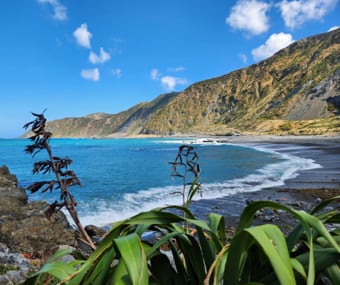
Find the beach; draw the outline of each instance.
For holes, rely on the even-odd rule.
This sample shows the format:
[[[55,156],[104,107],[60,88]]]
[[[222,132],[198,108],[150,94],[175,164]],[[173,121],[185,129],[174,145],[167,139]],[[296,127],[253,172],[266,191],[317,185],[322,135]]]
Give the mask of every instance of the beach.
[[[241,193],[217,199],[205,199],[203,194],[203,199],[198,201],[193,201],[191,205],[191,209],[197,217],[206,220],[209,212],[220,214],[225,216],[227,226],[236,226],[238,221],[239,216],[247,204],[252,201],[263,200],[268,200],[284,204],[296,209],[301,209],[307,211],[311,210],[318,203],[323,200],[340,194],[340,137],[312,136],[233,136],[229,137],[220,137],[216,139],[227,143],[238,144],[261,147],[268,149],[272,149],[283,154],[291,154],[303,158],[311,159],[322,167],[300,171],[295,178],[287,179],[282,186],[268,188],[253,192]],[[278,224],[287,224],[291,223],[290,218],[285,215],[280,217],[273,212],[268,211],[266,215],[259,217],[257,222],[272,222]],[[340,205],[335,205],[335,207],[339,207]]]

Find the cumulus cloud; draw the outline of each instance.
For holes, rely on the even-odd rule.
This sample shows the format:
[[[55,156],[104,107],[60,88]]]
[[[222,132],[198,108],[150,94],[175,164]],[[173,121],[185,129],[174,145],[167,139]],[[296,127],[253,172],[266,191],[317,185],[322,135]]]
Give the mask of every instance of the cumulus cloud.
[[[298,0],[290,1],[284,0],[277,4],[281,12],[282,17],[286,26],[286,27],[293,28],[300,26],[307,21],[312,20],[320,20],[331,10],[336,6],[337,0]]]
[[[246,31],[252,35],[257,35],[266,32],[269,28],[268,18],[266,12],[270,9],[271,5],[263,1],[251,0],[240,0],[232,7],[230,15],[226,19],[226,23],[230,25],[234,29]]]
[[[111,57],[109,53],[107,52],[101,47],[100,50],[100,54],[98,55],[95,53],[91,51],[89,57],[89,61],[94,64],[97,64],[104,63],[109,60],[111,59]]]
[[[161,78],[161,80],[162,86],[166,89],[170,91],[173,91],[175,89],[176,85],[183,85],[188,83],[186,79],[185,78],[181,78],[170,76],[165,76]]]
[[[51,5],[54,11],[54,13],[53,18],[56,20],[62,21],[67,19],[67,8],[63,5],[57,0],[37,0],[38,3],[47,3]]]
[[[90,48],[91,46],[90,39],[91,41],[92,35],[87,29],[87,25],[88,24],[84,23],[74,31],[73,35],[76,39],[77,43],[81,46],[86,48]]]
[[[335,26],[331,27],[328,31],[328,32],[333,31],[339,28],[340,28],[339,26]]]
[[[281,49],[286,47],[294,41],[291,34],[280,33],[276,34],[274,32],[269,38],[264,45],[262,45],[252,50],[252,54],[254,59],[256,61],[265,59],[271,56],[275,53]]]
[[[168,91],[172,91],[175,90],[176,86],[179,85],[184,85],[188,83],[187,79],[173,76],[164,75],[157,69],[155,68],[151,70],[150,75],[151,79],[155,81],[160,81],[162,85],[162,87]],[[169,68],[168,71],[179,72],[185,69],[181,67],[179,68]]]
[[[238,55],[242,62],[245,64],[247,63],[248,59],[247,55],[246,55],[242,53]]]
[[[93,81],[98,81],[100,77],[99,69],[97,68],[93,68],[95,69],[82,69],[81,72],[81,77],[83,77],[85,79]]]
[[[161,75],[158,69],[155,68],[151,70],[150,75],[151,79],[154,80],[160,80],[158,79],[162,76]]]

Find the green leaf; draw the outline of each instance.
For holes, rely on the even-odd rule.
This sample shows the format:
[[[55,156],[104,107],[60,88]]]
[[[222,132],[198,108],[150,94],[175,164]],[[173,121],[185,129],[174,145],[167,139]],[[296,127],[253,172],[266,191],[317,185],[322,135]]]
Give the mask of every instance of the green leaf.
[[[317,273],[323,272],[325,269],[337,263],[340,258],[340,254],[333,248],[322,248],[318,249],[315,249],[313,253],[314,257],[316,272]],[[302,266],[306,269],[308,268],[308,265],[310,257],[310,252],[306,252],[296,257],[296,258]]]
[[[212,232],[216,233],[216,234],[221,243],[222,247],[226,240],[226,233],[224,216],[212,213],[210,213],[208,217],[209,221],[209,225],[211,229]]]
[[[189,273],[189,275],[192,280],[196,280],[196,284],[201,284],[203,281],[206,274],[205,269],[204,259],[202,257],[200,246],[197,242],[192,236],[188,235],[182,235],[177,237],[177,241],[182,252],[182,253],[186,267]]]
[[[325,270],[325,272],[329,279],[331,280],[332,284],[340,284],[340,270],[339,265],[335,264],[333,264]]]
[[[204,284],[222,284],[223,282],[224,274],[226,266],[226,262],[228,257],[229,245],[228,245],[224,247],[223,247],[216,257],[214,261],[210,267],[207,273],[207,275]],[[213,281],[212,279],[213,276]]]
[[[300,274],[306,281],[307,277],[304,266],[296,259],[294,258],[291,259],[291,263],[292,265],[294,270]]]
[[[63,262],[58,261],[50,263],[47,263],[40,269],[38,273],[37,273],[27,280],[26,280],[24,284],[26,285],[31,284],[40,284],[35,282],[39,281],[38,280],[38,277],[43,275],[41,274],[46,273],[54,277],[59,280],[63,280],[67,278],[75,272],[75,268],[68,264]]]
[[[71,253],[72,253],[73,249],[61,249],[63,250],[59,250],[54,254],[52,255],[39,271],[33,275],[24,282],[25,285],[36,284],[41,276],[45,273],[55,277],[56,278],[60,280],[64,280],[65,279],[76,271],[74,267],[70,264],[58,261],[60,258]]]
[[[264,208],[268,208],[284,210],[288,212],[294,213],[294,211],[290,208],[284,205],[282,205],[278,203],[270,201],[254,201],[256,202],[252,202],[245,207],[240,217],[240,219],[237,227],[236,232],[237,233],[248,227],[252,224],[254,217],[257,211]]]
[[[111,271],[110,270],[111,265],[113,262],[114,250],[115,249],[111,248],[99,259],[97,264],[93,264],[89,273],[91,273],[92,274],[87,274],[86,282],[89,284],[104,284],[106,280],[109,280],[111,276],[110,275]]]
[[[239,284],[239,283],[243,269],[245,263],[247,258],[248,250],[254,243],[254,239],[250,236],[248,232],[242,231],[233,237],[229,250],[227,262],[225,267],[224,276],[224,283],[230,285],[235,285]]]
[[[252,236],[261,247],[264,252],[272,265],[280,284],[295,284],[295,279],[292,267],[290,260],[288,249],[283,234],[278,227],[273,225],[269,224],[246,229]]]
[[[136,285],[148,285],[148,269],[146,257],[145,253],[141,244],[141,240],[137,234],[132,234],[127,236],[115,239],[115,243],[121,254],[121,255],[133,284]]]
[[[339,201],[340,199],[340,195],[338,196],[336,196],[329,199],[327,199],[318,204],[312,211],[311,214],[314,214],[322,210],[330,204],[330,203]]]
[[[244,265],[248,257],[252,252],[248,250],[253,244],[257,244],[261,247],[267,258],[270,262],[280,283],[290,285],[295,284],[295,280],[291,263],[290,264],[290,259],[284,236],[278,227],[273,225],[264,225],[251,228],[247,228],[235,235],[231,242],[230,249],[226,266],[225,277],[225,283],[233,285],[238,283],[242,275]],[[257,257],[258,263],[262,262]],[[256,260],[256,256],[251,258]],[[248,280],[252,282],[257,280]]]
[[[129,277],[128,271],[124,262],[122,261],[124,260],[119,260],[112,270],[110,282],[109,284],[120,285],[132,285],[132,282],[130,278]]]
[[[174,285],[172,284],[181,285],[185,285],[187,284],[175,270],[172,266],[169,259],[166,255],[162,254],[158,254],[151,259],[151,263],[150,270],[152,273],[154,277],[158,282],[158,284],[167,285]]]
[[[185,203],[185,207],[188,208],[189,208],[191,202],[196,193],[200,190],[201,186],[201,183],[198,183],[199,178],[197,176],[194,181],[191,184],[190,188],[189,188],[187,197]]]

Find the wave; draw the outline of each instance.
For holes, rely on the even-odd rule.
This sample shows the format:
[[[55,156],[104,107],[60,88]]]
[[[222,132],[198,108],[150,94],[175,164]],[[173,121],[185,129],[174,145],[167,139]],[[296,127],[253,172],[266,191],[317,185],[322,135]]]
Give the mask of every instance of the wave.
[[[208,183],[202,185],[202,196],[197,194],[194,200],[205,199],[216,199],[238,193],[259,191],[260,189],[282,186],[285,180],[297,177],[300,171],[322,167],[313,160],[290,154],[300,147],[294,145],[285,148],[291,152],[291,153],[281,153],[277,151],[283,148],[275,149],[278,145],[265,147],[253,144],[245,146],[257,149],[257,150],[277,155],[281,158],[281,162],[269,164],[264,167],[259,169],[254,173],[241,178],[237,178],[217,183]],[[183,186],[167,186],[165,187],[156,187],[138,191],[137,193],[128,193],[124,194],[121,200],[117,201],[98,198],[89,202],[80,202],[79,209],[79,213],[84,224],[94,224],[100,226],[107,225],[114,222],[131,217],[140,212],[148,211],[155,208],[171,205],[182,205],[182,199],[181,192]],[[205,144],[205,142],[200,141],[195,143]],[[168,143],[164,141],[161,143]]]

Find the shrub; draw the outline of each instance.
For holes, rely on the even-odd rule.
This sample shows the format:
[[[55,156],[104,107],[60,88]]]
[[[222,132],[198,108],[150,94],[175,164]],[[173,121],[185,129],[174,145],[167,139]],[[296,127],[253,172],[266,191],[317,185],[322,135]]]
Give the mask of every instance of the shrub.
[[[340,227],[327,231],[327,224],[340,223],[340,212],[336,211],[317,213],[332,202],[340,200],[339,196],[322,203],[310,214],[270,201],[259,201],[250,203],[242,214],[235,235],[227,242],[225,234],[225,225],[223,216],[211,213],[207,222],[195,219],[194,215],[186,208],[181,206],[174,206],[156,209],[142,213],[117,223],[114,226],[87,260],[81,259],[67,264],[55,261],[45,264],[39,272],[27,280],[24,284],[42,284],[41,279],[48,274],[54,277],[54,281],[70,284],[178,284],[188,285],[207,284],[311,284],[340,284],[340,270],[338,265],[340,258]],[[268,224],[251,227],[253,218],[258,209],[269,208],[290,212],[300,223],[285,237],[278,226]],[[155,244],[149,244],[143,240],[143,232],[156,231],[163,234]],[[186,213],[182,216],[167,211],[175,208]],[[169,248],[171,258],[161,249],[165,247]],[[182,228],[181,223],[187,223],[191,228]],[[321,283],[322,279],[332,283]]]

